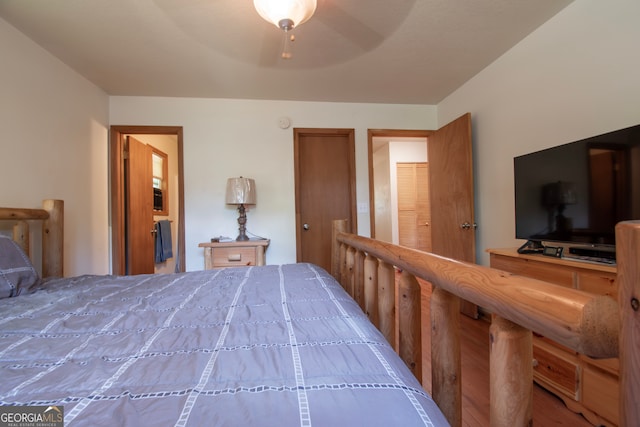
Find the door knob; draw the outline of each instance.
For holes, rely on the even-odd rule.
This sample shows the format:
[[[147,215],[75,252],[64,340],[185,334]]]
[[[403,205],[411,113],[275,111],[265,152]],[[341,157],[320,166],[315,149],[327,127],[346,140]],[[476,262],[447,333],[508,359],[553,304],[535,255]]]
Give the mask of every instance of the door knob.
[[[463,229],[468,229],[472,228],[476,229],[477,227],[477,223],[471,224],[469,222],[465,222],[459,226]]]
[[[308,223],[304,223],[303,225],[303,229],[305,230],[309,230],[309,228],[310,228]]]

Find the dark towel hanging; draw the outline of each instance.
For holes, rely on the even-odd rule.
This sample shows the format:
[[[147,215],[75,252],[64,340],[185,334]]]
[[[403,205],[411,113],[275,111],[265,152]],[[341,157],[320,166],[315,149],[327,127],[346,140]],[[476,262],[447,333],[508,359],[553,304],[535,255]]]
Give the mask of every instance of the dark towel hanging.
[[[161,220],[156,223],[155,244],[155,263],[160,263],[165,261],[169,258],[173,257],[172,249],[171,226],[169,220]]]

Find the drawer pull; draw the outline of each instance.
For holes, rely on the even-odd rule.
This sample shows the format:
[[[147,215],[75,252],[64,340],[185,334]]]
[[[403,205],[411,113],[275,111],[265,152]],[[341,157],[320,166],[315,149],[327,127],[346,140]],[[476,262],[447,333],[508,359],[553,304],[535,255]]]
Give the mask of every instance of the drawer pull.
[[[237,262],[241,261],[241,254],[239,253],[237,254],[229,254],[228,257],[228,261],[233,261]]]

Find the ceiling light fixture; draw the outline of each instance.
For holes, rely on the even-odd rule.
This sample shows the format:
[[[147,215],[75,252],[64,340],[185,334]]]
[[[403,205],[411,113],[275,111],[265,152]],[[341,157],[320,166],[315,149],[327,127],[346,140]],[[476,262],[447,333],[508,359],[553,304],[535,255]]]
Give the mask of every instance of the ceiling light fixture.
[[[288,42],[295,40],[293,34],[289,37],[287,33],[305,22],[314,14],[317,4],[317,0],[254,0],[254,7],[262,18],[273,24],[278,28],[283,30],[285,34],[285,41],[282,58],[287,59],[292,58],[288,48]]]
[[[279,28],[285,31],[289,31],[305,22],[314,14],[317,4],[317,0],[254,0],[254,6],[262,18]]]

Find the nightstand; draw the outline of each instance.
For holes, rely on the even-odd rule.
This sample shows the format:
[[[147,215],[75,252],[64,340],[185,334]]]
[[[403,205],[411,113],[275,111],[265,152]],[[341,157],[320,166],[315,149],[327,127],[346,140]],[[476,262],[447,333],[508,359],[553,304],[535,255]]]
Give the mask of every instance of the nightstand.
[[[257,240],[240,241],[220,242],[200,243],[199,246],[204,248],[204,265],[206,270],[218,268],[255,265],[257,266],[266,265],[265,253],[270,241],[269,239],[255,239]]]

